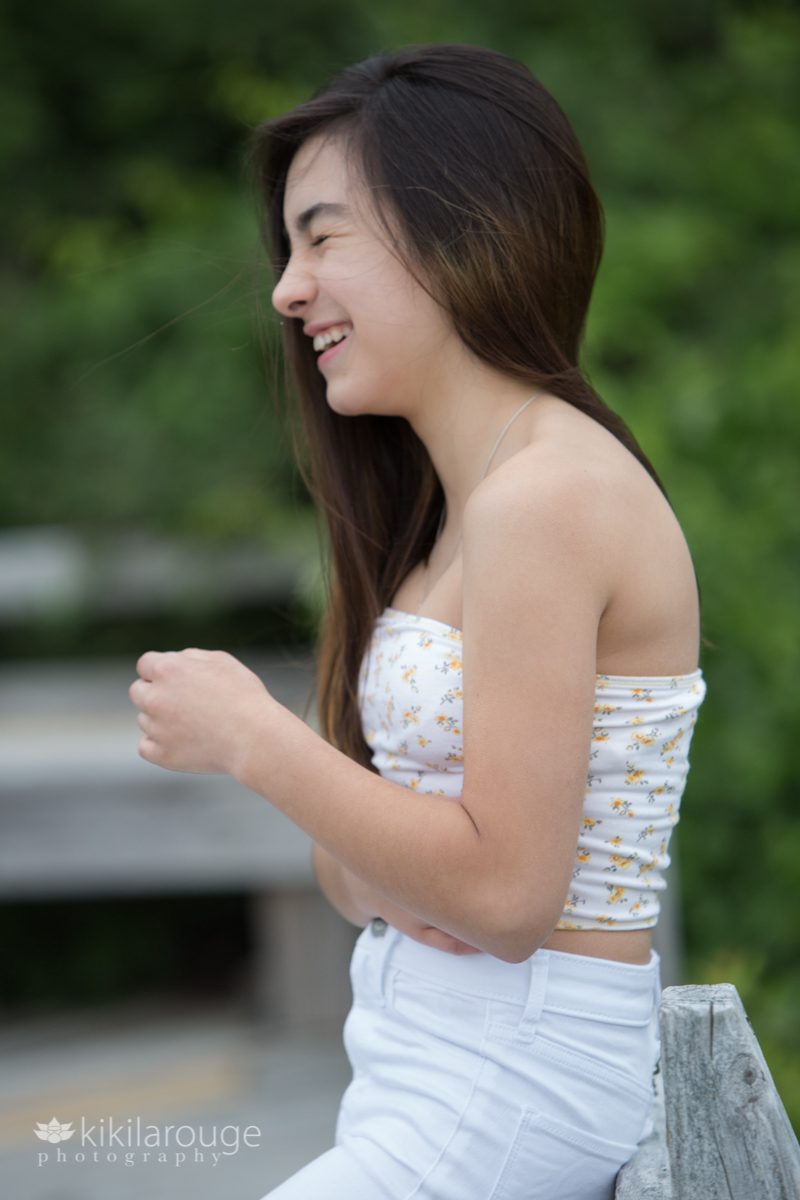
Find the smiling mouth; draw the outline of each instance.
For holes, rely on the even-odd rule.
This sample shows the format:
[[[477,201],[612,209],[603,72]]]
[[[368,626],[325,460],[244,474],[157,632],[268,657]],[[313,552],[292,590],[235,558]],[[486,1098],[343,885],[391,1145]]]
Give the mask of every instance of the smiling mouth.
[[[324,360],[331,358],[349,339],[352,333],[348,333],[338,341],[325,347],[322,351],[318,353],[317,360],[318,364]]]

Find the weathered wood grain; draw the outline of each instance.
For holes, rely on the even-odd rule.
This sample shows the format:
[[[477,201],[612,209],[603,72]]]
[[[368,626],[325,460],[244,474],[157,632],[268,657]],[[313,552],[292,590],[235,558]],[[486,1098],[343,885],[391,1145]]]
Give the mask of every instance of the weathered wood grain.
[[[658,1104],[654,1130],[618,1175],[615,1197],[619,1200],[796,1200],[800,1197],[800,1147],[736,988],[730,984],[665,987],[660,1005],[662,1108]]]
[[[664,988],[660,1012],[667,1140],[675,1198],[702,1196],[706,1200],[796,1200],[800,1195],[800,1148],[736,988],[730,984]]]
[[[663,1076],[659,1070],[655,1077],[657,1088],[657,1099],[653,1115],[654,1127],[652,1133],[641,1142],[635,1154],[617,1175],[615,1200],[674,1200],[673,1196],[666,1142],[665,1115],[663,1088]]]

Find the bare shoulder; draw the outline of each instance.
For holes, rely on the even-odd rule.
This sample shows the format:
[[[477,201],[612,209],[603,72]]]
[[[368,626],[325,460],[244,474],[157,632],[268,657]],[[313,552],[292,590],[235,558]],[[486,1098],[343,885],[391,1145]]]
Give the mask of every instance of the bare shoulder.
[[[609,597],[615,575],[610,559],[617,541],[614,529],[614,513],[620,509],[619,483],[603,461],[582,460],[551,444],[534,443],[515,455],[482,482],[469,497],[463,514],[464,555],[481,552],[485,539],[504,542],[522,557],[528,548],[540,556],[549,551],[564,552],[583,565],[582,579],[600,596]]]
[[[668,502],[644,466],[612,433],[593,419],[562,401],[560,409],[550,413],[536,430],[532,441],[484,479],[469,497],[474,509],[489,505],[508,506],[512,512],[515,506],[556,504],[563,508],[565,517],[591,522],[594,518],[604,525],[617,514],[622,515],[632,499],[669,509]]]
[[[685,535],[671,505],[645,467],[611,433],[580,413],[577,422],[564,421],[552,435],[533,442],[492,472],[471,495],[464,511],[464,557],[486,555],[487,539],[510,537],[518,555],[524,555],[527,543],[538,557],[548,553],[568,553],[581,568],[575,577],[600,605],[597,635],[597,672],[624,675],[669,675],[694,671],[698,663],[700,630],[696,573]],[[512,530],[526,525],[536,536],[514,540]]]
[[[610,539],[603,518],[608,482],[597,468],[554,457],[530,447],[503,464],[471,493],[463,512],[462,567],[462,602],[464,627],[479,631],[485,640],[487,624],[508,644],[520,643],[523,626],[529,623],[538,638],[546,625],[551,648],[556,641],[573,644],[561,647],[561,662],[567,664],[572,648],[580,646],[579,659],[571,665],[594,678],[594,650],[600,619],[609,601],[613,573],[609,568],[606,546]]]

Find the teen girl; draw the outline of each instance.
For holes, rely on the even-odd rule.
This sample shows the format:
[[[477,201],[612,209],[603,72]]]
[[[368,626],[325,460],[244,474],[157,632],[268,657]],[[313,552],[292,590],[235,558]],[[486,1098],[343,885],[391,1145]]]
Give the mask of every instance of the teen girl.
[[[320,736],[276,702],[258,678],[224,651],[144,653],[130,695],[140,712],[142,758],[174,770],[228,772],[283,811],[313,838],[319,885],[339,911],[362,928],[350,963],[354,998],[343,1035],[354,1075],[340,1106],[334,1146],[268,1194],[278,1200],[608,1200],[617,1172],[652,1126],[661,960],[650,944],[705,683],[699,665],[699,594],[689,550],[659,478],[624,422],[607,407],[580,371],[579,350],[602,248],[602,214],[580,147],[559,105],[523,65],[497,52],[469,45],[432,44],[378,55],[343,71],[308,102],[257,129],[252,147],[276,281],[274,292],[304,446],[297,458],[329,534],[328,603],[317,649]]]

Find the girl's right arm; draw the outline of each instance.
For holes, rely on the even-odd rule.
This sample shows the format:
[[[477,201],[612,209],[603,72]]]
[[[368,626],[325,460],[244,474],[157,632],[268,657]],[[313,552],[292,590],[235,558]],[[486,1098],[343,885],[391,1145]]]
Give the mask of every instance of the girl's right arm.
[[[315,843],[313,849],[313,865],[320,888],[333,907],[350,923],[362,929],[377,915],[409,937],[426,944],[457,955],[480,952],[478,949],[443,931],[426,923],[396,905],[351,872],[337,859]]]

